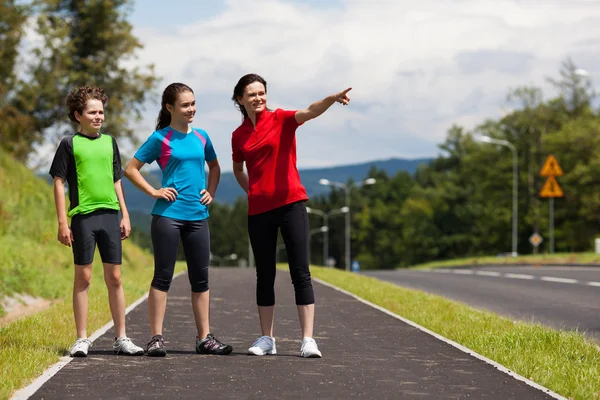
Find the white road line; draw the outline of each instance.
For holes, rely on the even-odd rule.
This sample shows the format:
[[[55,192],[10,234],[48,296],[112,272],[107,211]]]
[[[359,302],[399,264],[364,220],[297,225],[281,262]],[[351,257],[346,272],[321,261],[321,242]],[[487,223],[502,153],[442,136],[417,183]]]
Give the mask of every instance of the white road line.
[[[508,278],[519,279],[531,280],[535,278],[533,275],[517,274],[507,273],[503,275]]]
[[[498,272],[490,271],[477,271],[476,274],[478,275],[487,276],[498,277],[502,275]]]
[[[338,287],[313,277],[312,279],[317,282],[347,295],[363,303],[397,319],[426,333],[476,358],[485,362],[512,377],[522,382],[543,392],[549,396],[556,399],[567,400],[566,398],[554,392],[549,389],[534,382],[520,375],[500,364],[462,345],[432,331],[412,321],[390,311],[384,308],[374,304],[354,294]]]
[[[433,269],[434,272],[439,273],[449,273],[453,272],[449,270],[444,268],[441,268],[437,269]],[[427,271],[429,271],[428,269]]]
[[[74,359],[69,356],[64,356],[56,363],[44,371],[45,372],[29,385],[15,392],[9,400],[25,400],[34,394],[40,387],[57,373],[64,367]],[[111,321],[93,333],[89,338],[93,342],[109,330],[114,325],[113,321]],[[125,309],[125,315],[126,315],[140,304],[147,299],[148,294],[145,294]],[[173,279],[185,272],[184,270],[175,275]]]
[[[453,271],[455,274],[459,274],[470,275],[474,274],[474,271],[470,270],[455,270]]]
[[[591,286],[600,287],[600,282],[590,281],[591,282],[587,282],[587,285]]]
[[[550,277],[546,276],[542,276],[540,279],[543,281],[556,282],[561,283],[565,283],[574,284],[579,283],[579,281],[575,279],[566,278]]]

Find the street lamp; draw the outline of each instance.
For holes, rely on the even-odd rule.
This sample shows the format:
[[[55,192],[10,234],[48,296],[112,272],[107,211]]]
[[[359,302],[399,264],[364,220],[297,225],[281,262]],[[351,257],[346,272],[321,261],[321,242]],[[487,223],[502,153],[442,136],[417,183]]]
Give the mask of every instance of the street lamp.
[[[338,214],[348,213],[349,208],[345,206],[344,207],[326,212],[316,209],[310,207],[306,207],[307,213],[321,216],[323,219],[323,226],[327,227],[327,231],[324,231],[323,252],[323,266],[327,266],[327,261],[329,257],[328,253],[329,245],[329,232],[328,223],[329,217]],[[310,248],[310,242],[309,245]]]
[[[514,145],[506,140],[496,139],[486,136],[480,136],[476,138],[479,142],[494,144],[507,147],[511,150],[513,157],[513,197],[512,204],[513,202],[512,221],[512,256],[515,257],[518,255],[517,248],[517,239],[518,231],[517,232],[518,217],[518,157],[516,149]]]
[[[329,230],[327,226],[321,226],[321,227],[310,230],[309,233],[308,253],[308,262],[310,266],[311,254],[311,246],[310,244],[312,235],[316,233],[322,233],[327,234],[328,230]]]
[[[323,178],[319,180],[319,184],[329,186],[339,187],[345,191],[346,199],[346,206],[349,210],[346,212],[345,243],[345,266],[346,270],[350,270],[350,261],[351,255],[350,248],[351,244],[350,229],[351,220],[350,215],[350,187],[346,184],[339,182],[331,181],[327,179]],[[357,183],[357,187],[365,185],[371,185],[376,183],[376,178],[369,178],[361,182]]]

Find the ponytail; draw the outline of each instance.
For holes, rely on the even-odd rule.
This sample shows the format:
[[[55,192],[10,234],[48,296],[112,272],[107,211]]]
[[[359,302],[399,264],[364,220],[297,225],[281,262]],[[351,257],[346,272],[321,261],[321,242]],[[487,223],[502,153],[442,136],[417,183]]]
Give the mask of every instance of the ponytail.
[[[168,126],[171,122],[171,115],[169,111],[167,110],[165,106],[163,106],[159,112],[156,125],[156,130],[160,130]]]

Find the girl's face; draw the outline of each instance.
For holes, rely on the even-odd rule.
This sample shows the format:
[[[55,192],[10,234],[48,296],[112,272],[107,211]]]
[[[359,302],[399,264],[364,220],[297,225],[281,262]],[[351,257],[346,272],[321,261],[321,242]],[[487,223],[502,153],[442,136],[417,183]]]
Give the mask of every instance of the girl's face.
[[[196,105],[195,98],[193,93],[189,91],[185,91],[178,94],[177,99],[174,105],[167,104],[166,106],[168,110],[171,114],[171,119],[172,123],[176,122],[184,124],[188,124],[192,122],[196,112]]]
[[[101,128],[105,118],[104,111],[103,103],[99,100],[93,99],[89,99],[86,103],[85,107],[80,115],[76,110],[74,114],[79,123],[81,128],[81,132],[85,134],[91,134],[98,133]]]
[[[243,96],[237,99],[239,103],[243,106],[249,114],[262,112],[266,107],[267,98],[266,95],[266,90],[264,86],[261,82],[255,81],[245,87]]]

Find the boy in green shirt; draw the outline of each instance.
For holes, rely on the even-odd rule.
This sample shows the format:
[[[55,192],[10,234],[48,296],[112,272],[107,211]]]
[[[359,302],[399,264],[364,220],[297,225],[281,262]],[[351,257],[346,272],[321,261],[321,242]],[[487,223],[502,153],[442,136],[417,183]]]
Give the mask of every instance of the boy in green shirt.
[[[68,351],[72,357],[86,357],[91,343],[87,336],[88,292],[95,249],[97,243],[104,269],[104,277],[108,290],[110,308],[115,328],[114,352],[118,354],[143,355],[143,349],[132,342],[125,334],[125,300],[121,281],[122,241],[128,237],[131,229],[123,192],[121,180],[123,174],[118,147],[115,139],[100,132],[104,118],[104,105],[108,99],[103,89],[92,87],[81,87],[72,91],[67,98],[70,119],[79,124],[78,132],[61,140],[49,172],[54,180],[54,195],[58,221],[58,241],[73,249],[75,269],[73,293],[74,316],[78,338]],[[68,213],[65,207],[65,180],[68,184],[70,205]],[[122,214],[121,222],[118,215],[120,209]],[[71,217],[70,228],[67,217]]]

